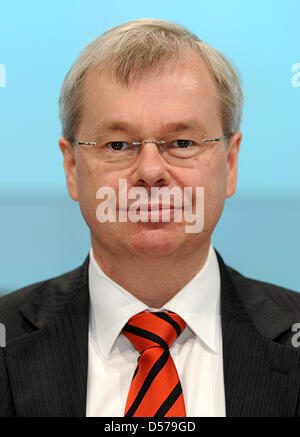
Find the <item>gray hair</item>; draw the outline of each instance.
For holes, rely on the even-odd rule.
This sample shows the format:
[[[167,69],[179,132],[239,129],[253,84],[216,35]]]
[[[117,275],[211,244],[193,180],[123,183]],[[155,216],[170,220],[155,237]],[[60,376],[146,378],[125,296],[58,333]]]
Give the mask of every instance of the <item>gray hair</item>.
[[[230,135],[238,131],[240,126],[243,102],[243,95],[238,73],[225,56],[215,49],[202,41],[195,35],[179,24],[163,20],[143,18],[122,24],[109,30],[90,43],[81,53],[67,74],[63,83],[59,99],[60,111],[60,117],[62,124],[62,135],[72,143],[75,141],[76,131],[80,123],[82,107],[82,86],[86,73],[94,67],[107,71],[121,84],[128,85],[131,81],[156,68],[163,68],[164,61],[176,59],[182,54],[184,49],[190,48],[200,55],[213,75],[217,86],[219,101],[219,108],[225,135]]]

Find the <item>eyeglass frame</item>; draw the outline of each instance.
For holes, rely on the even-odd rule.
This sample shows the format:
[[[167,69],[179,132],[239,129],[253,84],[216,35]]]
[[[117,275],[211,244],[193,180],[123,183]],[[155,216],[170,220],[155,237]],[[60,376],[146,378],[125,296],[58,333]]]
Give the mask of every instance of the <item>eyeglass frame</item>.
[[[130,143],[131,145],[136,146],[141,146],[144,144],[149,143],[153,143],[157,145],[161,153],[163,153],[164,149],[159,146],[166,143],[167,142],[163,140],[155,141],[157,140],[148,139],[150,140],[137,141]],[[229,138],[233,135],[225,135],[212,139],[202,139],[201,142],[204,143],[213,142],[217,142],[227,138]],[[77,145],[87,145],[96,146],[97,144],[96,142],[80,141],[75,141],[76,146]],[[141,152],[139,148],[138,153]]]

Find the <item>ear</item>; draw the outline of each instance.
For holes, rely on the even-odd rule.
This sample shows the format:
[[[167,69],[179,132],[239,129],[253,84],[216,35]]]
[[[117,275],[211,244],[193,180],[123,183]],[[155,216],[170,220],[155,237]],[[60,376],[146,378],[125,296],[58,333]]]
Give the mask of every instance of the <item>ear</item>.
[[[240,147],[242,136],[241,132],[237,132],[230,137],[230,143],[227,150],[227,178],[226,197],[231,197],[235,193],[237,184],[237,174],[238,158]]]
[[[63,161],[64,169],[66,177],[66,181],[68,192],[71,198],[76,201],[78,200],[77,178],[76,165],[74,150],[70,141],[64,138],[59,138],[59,146],[62,152],[63,156]]]

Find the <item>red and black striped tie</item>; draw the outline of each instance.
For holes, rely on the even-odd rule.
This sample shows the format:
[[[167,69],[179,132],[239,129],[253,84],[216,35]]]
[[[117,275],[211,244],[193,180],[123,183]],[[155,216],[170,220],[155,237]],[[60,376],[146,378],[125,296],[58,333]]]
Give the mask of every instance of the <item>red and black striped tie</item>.
[[[137,367],[133,376],[127,400],[125,411],[125,417],[185,417],[186,415],[182,390],[177,371],[169,350],[175,340],[185,328],[186,324],[177,314],[170,312],[142,312],[132,317],[123,329],[123,333],[129,339],[140,354]]]

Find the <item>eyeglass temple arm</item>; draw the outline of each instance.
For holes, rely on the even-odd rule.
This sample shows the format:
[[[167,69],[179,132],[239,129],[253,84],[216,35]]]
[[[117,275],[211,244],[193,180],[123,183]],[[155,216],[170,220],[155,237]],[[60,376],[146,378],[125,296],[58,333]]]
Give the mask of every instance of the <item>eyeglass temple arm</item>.
[[[87,142],[79,141],[75,141],[75,144],[80,145],[89,145],[96,146],[96,142]]]
[[[230,138],[230,136],[222,136],[217,138],[211,139],[203,139],[202,142],[213,142],[220,141],[227,138]]]

